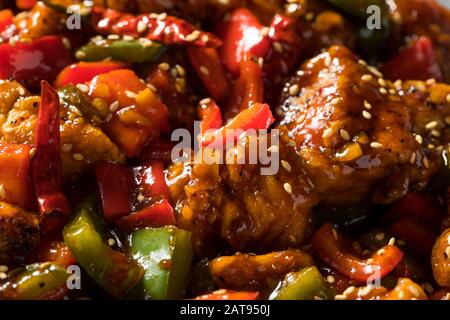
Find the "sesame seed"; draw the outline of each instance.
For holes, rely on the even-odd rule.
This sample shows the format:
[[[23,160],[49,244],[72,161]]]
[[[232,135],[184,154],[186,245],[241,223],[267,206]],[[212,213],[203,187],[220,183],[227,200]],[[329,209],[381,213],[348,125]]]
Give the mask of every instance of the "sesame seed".
[[[378,250],[377,253],[377,254],[382,256],[383,255],[385,254],[385,249],[381,248],[383,249]]]
[[[447,238],[448,245],[450,245],[450,234]]]
[[[128,41],[133,41],[134,39],[135,38],[129,35],[125,35],[121,38],[123,38],[123,40]]]
[[[72,150],[73,146],[72,144],[63,144],[62,147],[62,151],[64,152],[68,152]]]
[[[383,148],[383,144],[382,144],[378,142],[373,142],[369,145],[374,149],[378,149]]]
[[[363,110],[362,114],[365,119],[371,119],[372,117],[372,115],[368,112],[369,111]]]
[[[74,153],[73,155],[73,159],[77,161],[82,161],[84,160],[84,156],[82,154],[78,153]]]
[[[289,183],[285,183],[283,186],[285,191],[290,194],[292,194],[292,187]]]
[[[162,63],[158,66],[161,70],[166,71],[168,71],[170,69],[170,65],[167,63]]]
[[[313,12],[309,12],[305,15],[305,19],[308,21],[312,21],[314,18],[314,14]],[[297,8],[297,4],[295,7]]]
[[[355,291],[356,288],[353,286],[351,286],[347,288],[343,293],[343,294],[347,296]]]
[[[415,154],[417,153],[413,153],[410,158],[410,163],[413,164],[416,162],[417,155]]]
[[[346,141],[349,141],[351,138],[350,134],[344,129],[342,129],[338,132],[340,132],[340,136]]]
[[[408,287],[409,292],[415,296],[415,297],[419,297],[420,295],[420,293],[418,289],[414,286],[411,285],[409,286]]]
[[[374,286],[368,285],[365,287],[360,289],[358,293],[359,296],[363,297],[368,295],[372,291],[373,287]]]
[[[194,32],[186,36],[186,41],[191,42],[192,42],[196,41],[199,37],[200,34],[198,32]]]
[[[372,66],[369,66],[367,67],[370,72],[374,75],[381,78],[382,76],[383,78],[383,74],[376,68]]]
[[[331,100],[330,103],[331,104],[333,105],[339,103],[340,102],[340,98],[335,98]]]
[[[388,243],[389,246],[391,246],[395,245],[395,241],[396,241],[394,237],[390,238],[390,239]]]
[[[332,229],[332,233],[335,240],[338,240],[338,236],[337,232],[333,227]]]
[[[132,99],[136,98],[136,93],[135,93],[131,91],[127,90],[126,89],[125,94],[128,98]]]
[[[276,41],[273,42],[273,47],[276,52],[281,53],[283,52],[283,48],[280,42]]]
[[[319,296],[314,296],[314,300],[323,300],[325,299]]]
[[[364,102],[364,107],[369,110],[372,109],[372,105],[366,100]]]
[[[274,153],[278,153],[279,151],[279,147],[275,145],[273,145],[266,150],[269,152]]]
[[[335,296],[335,300],[346,300],[347,298],[347,296],[342,294],[343,295],[337,295]]]
[[[271,29],[267,27],[263,27],[261,30],[261,32],[260,32],[263,37],[269,36],[268,35],[270,30]]]
[[[367,62],[361,59],[359,61],[358,59],[358,64],[359,64],[363,66],[367,66]]]
[[[109,108],[110,112],[114,113],[115,112],[117,111],[119,107],[119,103],[118,101],[114,101],[114,102],[110,104]]]
[[[212,102],[211,98],[204,98],[206,99],[202,99],[199,103],[199,104],[204,105],[206,105]]]
[[[29,152],[29,155],[30,159],[33,158],[36,153],[36,148],[31,148]]]
[[[176,68],[172,68],[170,71],[170,73],[173,78],[176,78],[178,75],[178,70]]]
[[[7,278],[8,277],[6,273],[0,272],[0,280],[3,280]]]
[[[7,267],[9,266],[4,265],[0,265],[0,272],[7,272],[9,268]]]
[[[380,93],[384,95],[385,95],[389,92],[383,87],[382,86],[379,90]]]
[[[0,199],[5,199],[6,197],[6,192],[4,187],[3,184],[0,184]]]
[[[327,279],[327,282],[331,284],[335,282],[335,277],[331,275],[328,275],[326,279]]]
[[[176,67],[178,74],[182,77],[184,77],[186,75],[186,71],[185,70],[182,66],[178,65],[176,65]]]
[[[448,117],[445,117],[444,122],[445,120],[446,125],[450,126],[450,116],[446,116]]]
[[[137,29],[138,33],[142,33],[147,30],[147,25],[144,21],[140,20],[137,25]]]
[[[108,35],[107,38],[111,40],[119,40],[120,38],[120,36],[115,34],[111,34],[113,35]]]
[[[114,246],[116,242],[113,238],[109,238],[107,241],[109,246]]]
[[[157,88],[152,84],[149,83],[146,85],[148,89],[149,88],[152,92],[157,92]]]
[[[113,115],[112,113],[109,113],[106,118],[105,121],[106,122],[108,122],[112,119]]]
[[[264,65],[264,58],[263,57],[259,57],[258,60],[258,65],[262,68]]]
[[[89,91],[89,87],[87,85],[83,84],[77,84],[76,86],[81,92],[86,93]]]
[[[429,79],[424,82],[428,85],[432,85],[436,83],[436,79]]]
[[[362,81],[364,81],[368,82],[372,80],[373,78],[373,76],[369,74],[364,74],[361,78]]]
[[[447,259],[450,260],[450,247],[449,245],[446,249],[446,252],[445,250],[447,257]]]
[[[449,104],[450,103],[450,93],[446,95],[446,100]]]
[[[441,132],[435,129],[431,131],[431,135],[435,137],[439,137],[437,138],[441,137]]]
[[[378,84],[383,87],[386,87],[387,83],[386,82],[383,78],[379,78],[378,80]]]
[[[201,66],[200,69],[201,73],[203,73],[205,75],[209,76],[210,72],[208,68],[204,66]]]
[[[322,136],[323,139],[324,137],[324,139],[328,138],[333,134],[333,130],[330,128],[326,128],[328,129],[324,130],[324,132]]]
[[[296,96],[299,92],[299,86],[296,84],[292,85],[289,89],[289,94],[292,96]]]
[[[82,51],[78,51],[75,53],[75,57],[79,60],[81,60],[85,58],[86,57],[86,53]]]
[[[429,161],[425,156],[422,161],[422,162],[426,169],[427,168],[428,170],[429,166]]]
[[[403,83],[403,81],[399,79],[400,80],[395,81],[394,84],[395,87],[401,87]]]
[[[65,37],[62,40],[62,42],[64,46],[67,50],[70,50],[71,48],[71,43],[69,39]]]
[[[438,122],[436,121],[432,121],[428,123],[427,123],[425,127],[427,130],[431,130],[437,127],[438,126]]]
[[[284,160],[281,160],[281,163],[283,167],[286,171],[290,172],[292,171],[292,167],[291,167],[290,163]]]
[[[164,13],[159,14],[157,18],[158,20],[163,21],[167,18],[168,14],[167,16],[167,13],[163,12]]]
[[[304,114],[303,114],[299,116],[296,120],[297,123],[301,123],[306,119],[306,115]]]
[[[25,89],[22,87],[18,87],[18,89],[17,89],[20,96],[24,96],[25,94]]]
[[[404,299],[404,292],[403,291],[399,291],[398,294],[398,298],[400,299]]]
[[[376,240],[382,241],[380,240],[384,239],[385,234],[383,233],[379,233],[375,235]]]
[[[423,144],[423,139],[421,135],[417,134],[415,137],[416,142],[420,144]]]

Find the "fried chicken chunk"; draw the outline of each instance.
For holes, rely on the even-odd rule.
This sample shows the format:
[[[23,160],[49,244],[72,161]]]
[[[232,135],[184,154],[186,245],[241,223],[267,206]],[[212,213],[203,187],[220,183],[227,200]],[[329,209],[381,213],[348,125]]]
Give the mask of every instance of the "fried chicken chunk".
[[[311,209],[317,202],[317,198],[298,158],[286,141],[288,136],[282,134],[280,140],[279,155],[282,160],[278,172],[273,175],[262,175],[259,164],[233,164],[206,164],[192,161],[173,165],[169,168],[168,176],[172,197],[176,204],[177,222],[180,227],[193,232],[193,243],[198,255],[215,255],[217,249],[226,244],[237,250],[249,249],[259,252],[277,248],[296,247],[304,240]]]
[[[35,249],[39,242],[39,224],[38,217],[31,213],[27,212],[20,208],[4,202],[0,202],[0,265],[14,265],[26,263],[29,255]]]
[[[281,105],[278,111],[282,125],[286,125],[297,146],[296,151],[306,164],[305,168],[323,202],[332,205],[345,205],[370,199],[374,202],[386,204],[400,198],[411,188],[421,188],[438,169],[440,164],[438,155],[422,147],[413,133],[415,108],[407,106],[408,100],[412,99],[414,103],[421,103],[415,97],[404,98],[402,89],[397,90],[392,83],[384,79],[379,71],[360,60],[345,47],[333,46],[326,52],[306,62],[285,87]]]
[[[91,122],[81,115],[80,111],[66,105],[61,108],[61,124],[60,122],[62,152],[61,153],[64,177],[68,179],[87,170],[94,164],[98,162],[105,161],[121,163],[126,159],[118,148],[98,127],[94,126]],[[31,144],[34,140],[34,134],[40,100],[40,97],[32,96],[18,100],[10,110],[4,123],[1,128],[3,136],[3,141],[10,143],[21,144]]]

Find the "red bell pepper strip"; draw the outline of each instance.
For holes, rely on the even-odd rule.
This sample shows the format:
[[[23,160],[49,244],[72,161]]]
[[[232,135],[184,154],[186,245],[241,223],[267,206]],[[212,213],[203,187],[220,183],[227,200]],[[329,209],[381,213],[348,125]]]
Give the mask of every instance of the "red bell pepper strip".
[[[71,252],[60,235],[54,235],[56,236],[44,237],[41,241],[38,251],[38,260],[41,262],[54,262],[54,263],[64,267],[67,267],[76,263],[76,259]]]
[[[105,10],[95,6],[92,11],[92,23],[96,31],[102,34],[109,34],[128,35],[137,38],[146,38],[152,40],[161,42],[168,45],[173,44],[190,45],[204,47],[218,47],[222,45],[222,41],[213,34],[201,31],[186,21],[172,16],[168,16],[152,14],[144,14],[136,16],[129,14],[123,13],[110,9]],[[137,26],[141,23],[147,27],[141,31]]]
[[[403,256],[403,252],[393,245],[388,245],[384,246],[382,251],[378,251],[366,260],[362,260],[348,252],[345,252],[340,244],[339,237],[335,238],[334,234],[338,234],[329,222],[319,229],[313,237],[312,244],[319,258],[326,264],[352,279],[359,281],[366,281],[378,275],[382,278],[391,272],[399,263]]]
[[[62,37],[58,36],[46,36],[30,42],[18,42],[14,45],[6,43],[0,45],[0,79],[7,79],[12,77],[28,87],[38,88],[42,80],[52,82],[60,71],[69,63],[71,59],[69,50],[64,46]]]
[[[2,32],[9,26],[13,23],[13,13],[12,11],[8,9],[3,9],[5,10],[0,10],[0,33]]]
[[[227,102],[226,111],[226,119],[234,116],[240,112],[249,108],[250,108],[253,103],[263,103],[264,99],[264,87],[262,69],[260,65],[252,59],[245,59],[240,62],[240,75],[233,85],[233,89],[230,98]]]
[[[60,105],[58,93],[44,80],[42,84],[41,99],[35,132],[35,143],[36,149],[35,154],[32,160],[32,175],[42,221],[44,229],[44,231],[50,231],[63,226],[66,217],[70,214],[69,205],[67,200],[63,193],[62,178],[62,168],[60,152]]]
[[[120,219],[115,221],[115,226],[121,231],[127,233],[134,231],[134,230],[149,227],[157,228],[169,225],[175,225],[176,221],[173,209],[168,200],[164,199],[159,202],[155,204],[140,211],[131,214]]]
[[[61,71],[57,77],[55,83],[55,88],[60,88],[65,86],[69,84],[83,84],[92,80],[96,76],[100,74],[106,73],[114,70],[127,68],[125,64],[119,62],[105,61],[101,62],[81,62],[68,66]]]
[[[165,179],[164,166],[162,162],[158,161],[153,161],[145,165],[133,168],[134,180],[137,186],[140,186],[139,190],[143,196],[149,198],[162,197],[166,199],[170,199],[170,192]]]
[[[36,205],[34,187],[30,176],[31,160],[30,162],[32,146],[28,145],[21,145],[0,143],[0,185],[4,194],[1,195],[0,200],[17,205],[30,211],[34,210]]]
[[[229,290],[219,290],[209,294],[205,294],[194,299],[197,300],[255,300],[258,298],[259,294],[258,292],[240,292]]]
[[[96,166],[95,170],[100,197],[103,211],[103,216],[106,222],[110,223],[129,214],[131,211],[132,198],[131,191],[133,187],[132,179],[133,180],[131,169],[128,167],[115,164],[105,163],[101,163]]]
[[[443,75],[435,55],[432,41],[427,37],[420,37],[412,46],[400,53],[382,66],[381,70],[385,77],[393,81],[398,79],[405,80],[420,80],[424,81],[428,79],[433,78],[439,81],[443,81]]]
[[[437,232],[430,225],[415,219],[406,217],[401,219],[395,223],[389,228],[389,232],[395,237],[400,239],[405,240],[407,248],[413,252],[417,253],[424,257],[429,257],[435,241],[438,236]]]
[[[225,71],[216,49],[212,48],[188,47],[188,51],[189,59],[199,77],[207,90],[212,97],[217,100],[221,100],[228,90],[229,86]]]
[[[206,99],[208,100],[201,101],[200,105],[198,106],[197,111],[199,118],[201,119],[200,132],[202,135],[208,130],[215,129],[219,129],[223,124],[223,122],[221,110],[214,100],[210,99]]]
[[[229,72],[237,76],[241,70],[239,66],[242,59],[250,54],[250,56],[265,57],[272,43],[267,34],[262,33],[264,26],[260,24],[256,16],[250,10],[241,8],[234,11],[219,24],[217,29],[217,33],[224,42],[223,46],[219,48],[219,54]]]
[[[444,217],[444,213],[437,202],[430,197],[417,193],[409,192],[400,200],[393,205],[393,206],[383,218],[383,223],[390,224],[404,217],[412,217],[417,218],[422,221],[428,223],[438,226]]]
[[[19,9],[24,10],[28,10],[32,8],[37,2],[37,0],[16,0],[16,7]]]
[[[268,129],[275,120],[271,112],[270,107],[266,104],[255,103],[248,109],[241,112],[227,124],[214,132],[208,132],[201,137],[202,147],[224,144],[228,141],[234,140],[235,141],[242,132],[238,131],[246,131],[252,129],[256,130],[263,129]]]

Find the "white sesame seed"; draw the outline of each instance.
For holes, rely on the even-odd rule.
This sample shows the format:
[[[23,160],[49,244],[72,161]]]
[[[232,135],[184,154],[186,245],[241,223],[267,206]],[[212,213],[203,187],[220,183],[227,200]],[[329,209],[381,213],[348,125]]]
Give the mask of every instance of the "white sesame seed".
[[[410,158],[410,163],[413,164],[416,162],[417,155],[415,154],[417,153],[413,153]]]
[[[273,42],[273,47],[276,52],[281,53],[283,52],[283,48],[280,42],[276,41]]]
[[[385,249],[381,248],[383,249],[379,249],[377,252],[377,254],[382,256],[383,255],[385,254]]]
[[[129,35],[125,35],[121,38],[123,38],[123,40],[127,41],[131,41],[135,40],[135,38]]]
[[[364,107],[369,110],[372,109],[372,105],[366,100],[364,102]]]
[[[109,108],[110,112],[114,113],[115,112],[117,111],[119,107],[119,103],[118,101],[114,101],[114,102],[110,104]]]
[[[109,113],[105,119],[105,122],[108,122],[112,119],[113,115],[112,113]]]
[[[284,183],[283,188],[284,186],[284,189],[287,193],[292,194],[293,190],[292,192],[292,186],[288,183]]]
[[[75,57],[79,60],[83,60],[86,56],[86,53],[82,51],[78,50],[80,51],[78,51],[75,53]]]
[[[429,79],[424,82],[428,85],[432,85],[436,83],[436,79]]]
[[[384,95],[385,95],[389,92],[383,87],[382,86],[379,90],[380,93]]]
[[[360,289],[358,293],[359,296],[362,297],[366,296],[373,290],[373,286],[369,285],[368,285],[365,287]]]
[[[263,27],[261,30],[261,32],[260,32],[263,37],[269,36],[268,35],[270,30],[271,29],[267,27]]]
[[[450,93],[446,95],[446,100],[449,104],[450,103]]]
[[[147,24],[142,20],[140,20],[137,25],[137,29],[138,33],[142,33],[147,30]]]
[[[346,300],[347,298],[347,296],[342,294],[343,295],[337,295],[335,296],[335,300]]]
[[[362,114],[365,119],[371,119],[372,117],[372,115],[368,112],[369,111],[363,110]]]
[[[328,129],[325,129],[323,134],[322,137],[323,138],[325,139],[331,137],[333,133],[333,130],[330,128],[326,128]]]
[[[157,88],[152,84],[149,83],[146,85],[148,89],[149,88],[152,92],[157,92]]]
[[[72,150],[73,146],[72,144],[63,144],[62,147],[62,151],[64,152],[68,152]]]
[[[32,159],[36,153],[36,147],[35,149],[34,147],[30,149],[29,154],[30,159]]]
[[[65,37],[63,39],[62,37],[62,42],[64,46],[67,50],[70,50],[71,48],[71,43],[69,39]]]
[[[128,98],[132,99],[136,98],[136,93],[135,93],[131,91],[127,90],[126,89],[125,94]]]
[[[81,92],[86,93],[89,91],[89,87],[87,85],[83,84],[77,84],[76,86]]]
[[[427,123],[425,127],[427,130],[431,130],[436,128],[439,125],[437,121],[432,121],[428,123]]]
[[[373,142],[369,145],[374,149],[378,149],[383,148],[383,144],[382,144],[378,142]]]
[[[0,184],[0,199],[2,199],[2,200],[6,198],[6,192],[4,187],[3,184]]]
[[[396,241],[394,237],[390,238],[390,239],[388,243],[388,245],[392,246],[395,245],[395,241]]]
[[[450,247],[449,245],[446,249],[446,251],[445,251],[447,256],[447,260],[450,260]]]
[[[373,76],[369,74],[364,74],[361,78],[361,80],[368,82],[372,80],[373,78]]]
[[[325,299],[319,296],[314,296],[314,300],[323,300]]]
[[[78,153],[74,153],[73,155],[73,159],[77,161],[82,161],[84,160],[84,156],[82,154]]]
[[[425,167],[425,168],[429,168],[429,161],[425,156],[422,161],[422,162]]]
[[[441,137],[441,132],[438,130],[435,129],[431,131],[431,135],[438,138]]]
[[[335,240],[338,240],[338,236],[337,232],[333,227],[332,229],[332,233]]]
[[[421,135],[417,134],[415,137],[416,142],[420,144],[423,144],[423,139]]]
[[[351,138],[350,134],[344,129],[340,129],[339,134],[340,132],[340,136],[346,141],[349,141]]]
[[[447,240],[448,245],[450,245],[450,235],[448,235]]]
[[[164,13],[159,14],[157,18],[158,20],[163,21],[167,18],[168,14],[167,16],[167,13],[163,12]]]
[[[387,85],[385,80],[383,78],[379,78],[378,80],[378,84],[383,87],[387,87],[385,86]]]
[[[335,282],[335,277],[331,275],[328,275],[326,279],[327,279],[327,282],[332,284],[333,283]]]
[[[291,167],[290,163],[284,160],[281,160],[281,163],[283,167],[287,172],[291,172],[292,171],[292,167]]]
[[[359,59],[358,61],[358,65],[359,64],[363,66],[367,66],[367,62],[361,59]]]
[[[367,67],[370,72],[374,75],[381,78],[382,76],[383,78],[383,74],[376,68],[372,66],[369,66]]]
[[[200,69],[201,73],[207,76],[211,75],[210,74],[210,72],[208,68],[204,66],[200,66]]]
[[[293,84],[295,85],[290,86],[289,91],[290,96],[296,96],[299,92],[299,86],[297,84]]]
[[[420,293],[418,289],[414,286],[410,285],[409,287],[408,285],[408,289],[410,293],[416,297],[419,297],[420,295]]]
[[[6,273],[0,272],[0,280],[3,280],[7,278],[8,277]]]
[[[394,84],[395,87],[401,87],[403,83],[403,81],[399,79],[400,80],[395,81]]]
[[[116,34],[111,34],[113,35],[108,35],[107,38],[111,40],[119,40],[120,38],[120,36]]]
[[[347,288],[343,293],[343,294],[347,296],[355,291],[356,288],[353,286],[351,286]]]
[[[107,241],[108,245],[110,246],[114,246],[116,242],[115,239],[111,238],[110,237]]]
[[[195,33],[192,33],[186,36],[186,41],[191,42],[192,42],[196,41],[199,37],[199,33],[193,32]]]
[[[170,69],[170,65],[167,63],[162,63],[158,66],[161,70],[166,71],[168,71]]]
[[[383,233],[377,233],[375,236],[376,240],[381,241],[383,239],[384,239],[385,234]]]
[[[9,268],[7,267],[9,266],[4,265],[0,265],[0,272],[7,272]]]
[[[24,88],[20,86],[21,87],[17,87],[19,88],[17,89],[20,96],[24,96],[25,94],[25,89]]]

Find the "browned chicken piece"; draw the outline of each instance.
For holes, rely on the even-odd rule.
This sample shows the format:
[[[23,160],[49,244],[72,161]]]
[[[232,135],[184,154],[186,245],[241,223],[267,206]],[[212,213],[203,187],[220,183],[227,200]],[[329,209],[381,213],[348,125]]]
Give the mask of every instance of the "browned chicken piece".
[[[225,256],[217,258],[210,262],[209,269],[214,282],[217,287],[225,289],[269,292],[274,289],[287,273],[298,271],[303,268],[315,265],[313,258],[307,253],[297,250],[288,250],[286,251],[274,252],[264,255],[237,254],[233,256]]]
[[[440,165],[440,159],[436,152],[422,147],[413,133],[413,108],[408,106],[401,89],[399,93],[392,83],[384,79],[379,71],[360,60],[345,47],[333,46],[327,51],[313,59],[305,62],[303,66],[285,87],[282,102],[278,112],[281,118],[281,124],[286,125],[297,145],[296,151],[305,163],[305,167],[321,200],[328,205],[345,205],[370,199],[376,203],[390,203],[400,198],[411,188],[421,188],[438,169]]]
[[[436,54],[445,78],[446,82],[450,83],[450,64],[447,62],[450,61],[450,11],[446,8],[442,6],[435,0],[395,0],[396,7],[393,14],[395,20],[399,26],[401,39],[406,37],[410,38],[415,35],[422,36],[427,36],[431,38],[434,44]]]
[[[432,255],[432,268],[435,281],[441,286],[446,287],[450,287],[450,228],[445,230],[437,240],[433,248]]]
[[[119,163],[123,163],[126,159],[117,146],[97,127],[84,118],[79,110],[72,106],[61,107],[61,153],[64,177],[69,180],[75,175],[83,173],[87,170],[94,164],[98,162],[105,161]],[[40,97],[32,96],[18,100],[9,112],[6,120],[1,129],[3,136],[2,140],[5,142],[19,144],[31,144],[34,140],[34,134],[40,100]]]
[[[287,136],[282,134],[279,148],[281,163],[278,173],[274,175],[261,175],[261,165],[235,164],[214,165],[186,163],[171,165],[168,174],[168,179],[177,214],[177,225],[193,232],[193,244],[198,255],[214,256],[220,248],[227,244],[235,249],[241,250],[246,249],[264,253],[275,248],[298,247],[305,238],[311,208],[317,203],[317,198],[312,189],[311,183],[306,176],[299,158],[295,156],[294,149],[286,143]]]
[[[3,125],[7,118],[8,113],[13,107],[16,101],[22,96],[28,94],[27,89],[16,81],[8,81],[0,80],[0,127]],[[0,140],[3,135],[0,129]]]
[[[29,254],[33,253],[33,251],[39,243],[39,222],[37,216],[22,209],[4,202],[0,202],[0,265],[9,265],[7,266],[22,264],[27,262]]]

